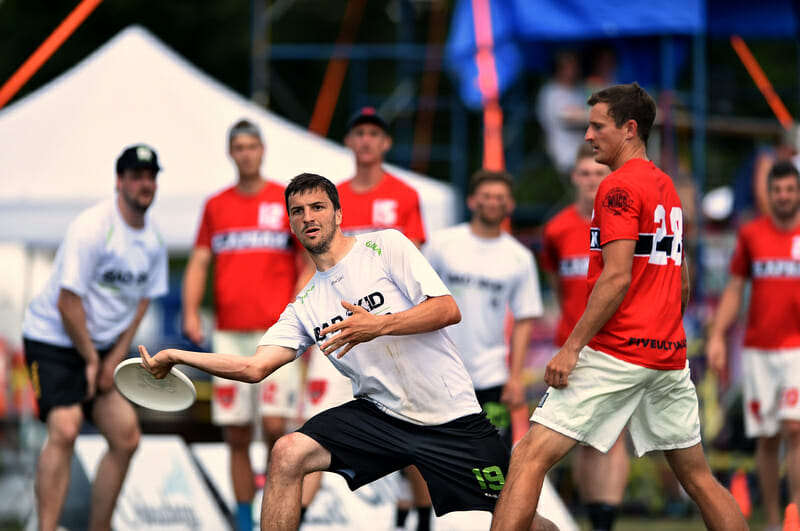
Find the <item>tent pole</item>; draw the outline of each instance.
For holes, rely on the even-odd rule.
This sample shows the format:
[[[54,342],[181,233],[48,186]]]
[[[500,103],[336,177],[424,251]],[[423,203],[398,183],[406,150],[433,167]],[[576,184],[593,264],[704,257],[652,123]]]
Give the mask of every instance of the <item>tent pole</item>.
[[[50,35],[0,88],[0,109],[4,106],[24,85],[83,22],[103,0],[82,0],[80,4],[64,19]]]

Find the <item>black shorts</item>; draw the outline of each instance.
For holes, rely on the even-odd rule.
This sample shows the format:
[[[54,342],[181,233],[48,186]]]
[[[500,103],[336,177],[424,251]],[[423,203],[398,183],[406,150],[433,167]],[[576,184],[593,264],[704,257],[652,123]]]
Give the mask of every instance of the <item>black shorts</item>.
[[[352,490],[412,464],[418,468],[428,485],[435,513],[440,516],[452,511],[469,510],[482,510],[493,511],[498,495],[504,484],[509,462],[509,453],[499,437],[496,430],[483,414],[468,415],[444,424],[432,426],[420,426],[396,418],[382,412],[372,403],[364,399],[357,399],[316,415],[297,431],[312,438],[331,453],[331,464],[328,470],[342,475]]]
[[[94,401],[84,401],[87,392],[86,367],[85,362],[80,354],[75,348],[63,347],[37,341],[23,337],[25,359],[39,411],[39,418],[45,422],[50,411],[55,407],[81,404],[85,418],[91,419],[91,413]],[[101,358],[108,354],[109,350],[97,351]]]
[[[506,405],[501,400],[503,386],[498,386],[481,390],[475,390],[478,401],[490,422],[497,428],[501,438],[506,445],[509,451],[511,451],[513,441],[512,432],[512,425],[510,411]]]

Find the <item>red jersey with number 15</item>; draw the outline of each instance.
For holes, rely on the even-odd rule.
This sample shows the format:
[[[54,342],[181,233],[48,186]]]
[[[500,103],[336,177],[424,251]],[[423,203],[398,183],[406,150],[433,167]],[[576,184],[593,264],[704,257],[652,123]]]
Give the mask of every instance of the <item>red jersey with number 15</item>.
[[[384,172],[382,179],[374,188],[365,193],[356,193],[352,187],[352,179],[337,186],[343,214],[341,230],[348,235],[391,228],[398,230],[411,240],[417,242],[425,242],[425,237],[418,194],[413,188],[391,174]]]
[[[683,369],[686,363],[686,338],[682,323],[681,306],[681,267],[683,256],[683,217],[680,199],[670,177],[658,169],[653,162],[637,158],[629,161],[612,173],[600,184],[595,200],[590,236],[590,261],[588,275],[588,293],[593,289],[603,268],[602,246],[616,240],[636,240],[631,282],[625,297],[618,309],[589,343],[589,347],[634,364],[660,370]]]
[[[296,253],[299,247],[290,230],[282,185],[268,181],[256,195],[245,196],[234,186],[221,191],[206,202],[195,246],[211,249],[214,257],[214,302],[217,328],[221,330],[252,331],[265,330],[277,321],[285,307],[293,299],[297,273]]]
[[[777,228],[770,218],[762,217],[743,226],[740,230],[734,254],[731,260],[730,270],[733,275],[751,279],[752,288],[744,344],[748,347],[767,349],[795,348],[800,346],[800,254],[800,225],[785,231]]]

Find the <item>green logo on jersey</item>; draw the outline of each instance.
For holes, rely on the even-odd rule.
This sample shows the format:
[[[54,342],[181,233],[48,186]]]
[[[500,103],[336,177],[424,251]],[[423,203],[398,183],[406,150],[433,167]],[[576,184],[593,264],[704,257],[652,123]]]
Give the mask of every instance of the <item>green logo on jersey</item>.
[[[367,241],[365,245],[366,245],[366,247],[371,249],[376,252],[380,257],[381,253],[381,250],[375,242],[371,241]]]
[[[304,304],[305,300],[309,295],[312,290],[314,289],[315,285],[313,284],[308,288],[307,288],[303,294],[299,296],[299,298],[301,302],[301,304]]]

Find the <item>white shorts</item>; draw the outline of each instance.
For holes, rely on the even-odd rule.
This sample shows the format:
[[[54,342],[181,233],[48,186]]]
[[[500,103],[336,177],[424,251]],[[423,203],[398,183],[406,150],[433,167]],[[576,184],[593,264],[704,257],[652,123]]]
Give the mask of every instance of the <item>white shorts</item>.
[[[255,423],[258,412],[261,417],[270,416],[293,418],[298,414],[298,403],[301,386],[300,366],[296,361],[282,367],[258,384],[251,384],[212,376],[211,420],[214,425],[243,425]],[[250,356],[254,354],[264,332],[235,332],[218,330],[213,333],[212,340],[213,351],[234,354],[241,356]]]
[[[350,379],[341,374],[315,344],[310,349],[310,355],[306,379],[303,413],[303,417],[307,419],[312,417],[321,412],[349,401],[353,399],[353,389]]]
[[[688,366],[681,370],[656,370],[629,363],[585,346],[580,353],[576,366],[569,375],[567,387],[560,389],[549,387],[530,419],[567,436],[606,452],[611,448],[627,424],[636,454],[640,457],[650,451],[687,448],[699,443],[701,439],[697,397]]]
[[[782,420],[800,420],[800,348],[772,350],[746,348],[742,349],[742,373],[745,427],[747,437],[770,437],[779,434]]]

